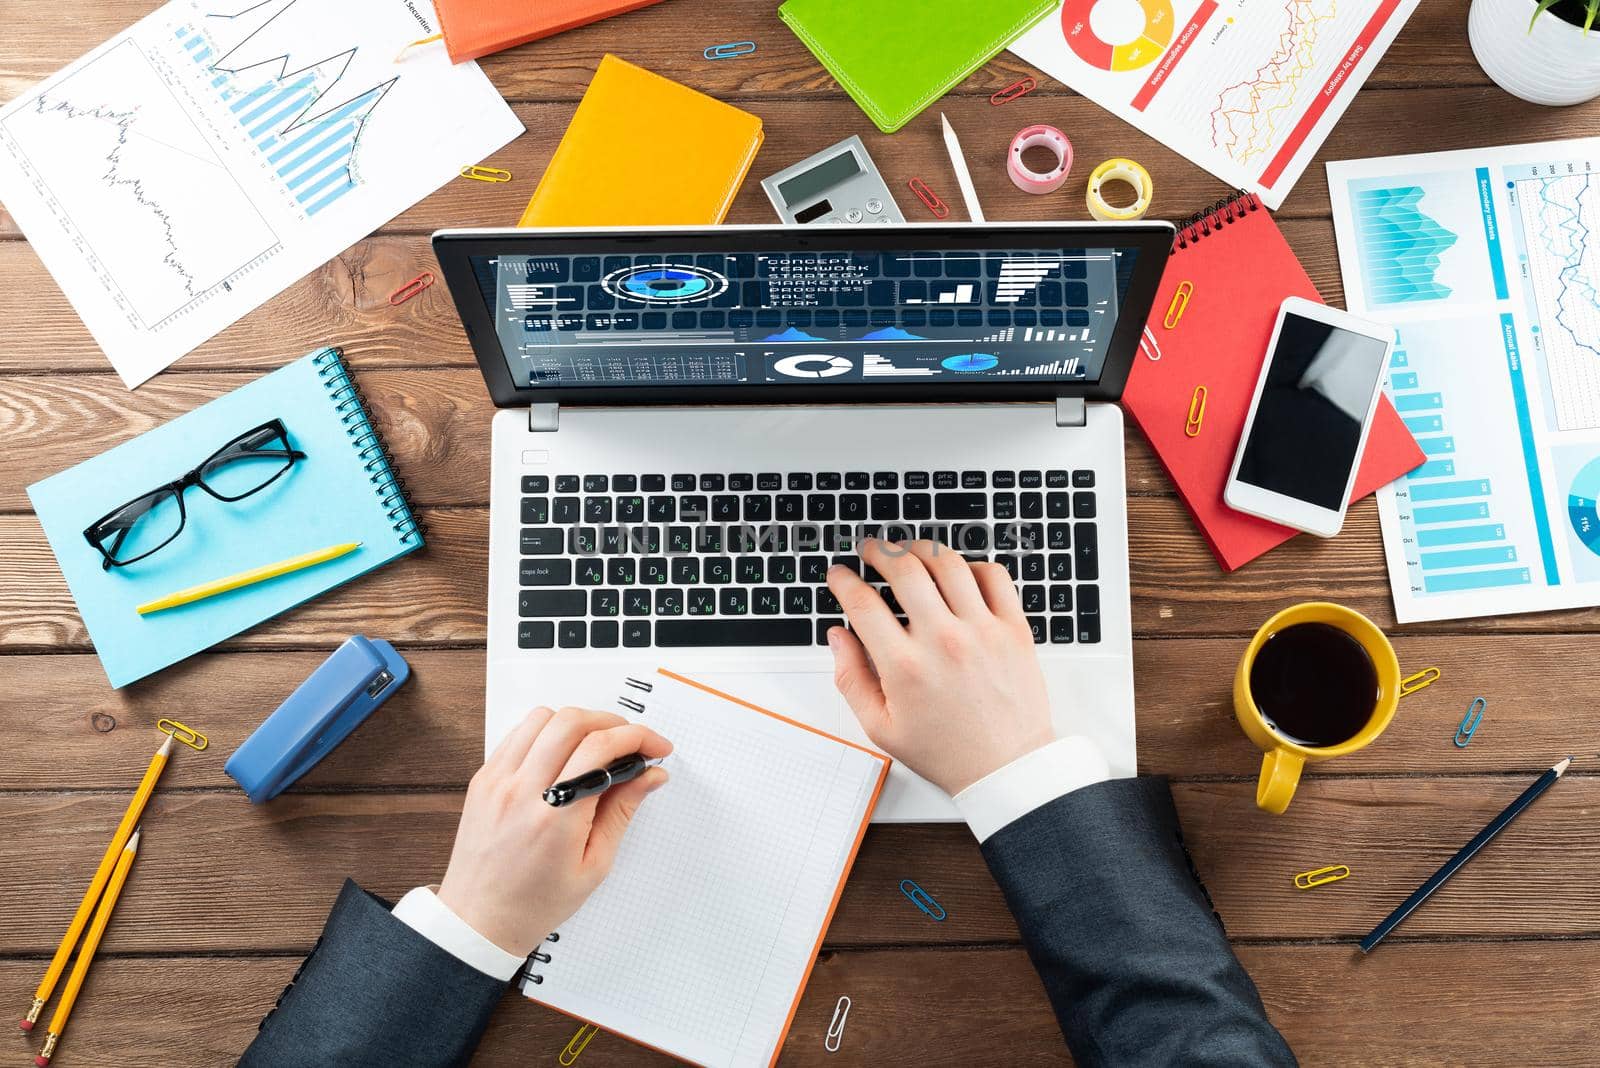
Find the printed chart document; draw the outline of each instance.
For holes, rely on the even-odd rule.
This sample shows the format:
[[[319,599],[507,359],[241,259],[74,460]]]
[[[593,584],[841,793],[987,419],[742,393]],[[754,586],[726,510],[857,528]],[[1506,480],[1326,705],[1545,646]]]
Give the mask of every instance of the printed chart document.
[[[1429,461],[1379,493],[1380,518],[1397,617],[1405,622],[1600,605],[1600,191],[1600,137],[1587,139],[1327,164],[1347,304],[1351,312],[1394,324],[1398,337],[1386,388]]]
[[[174,0],[0,110],[0,201],[10,211],[126,384],[134,387],[418,201],[522,132],[520,123],[474,62],[452,66],[442,49],[418,49],[396,63],[403,45],[436,32],[432,4],[403,0]]]
[[[1017,55],[1234,186],[1253,191],[1276,210],[1414,9],[1419,0],[1378,0],[1364,4],[1341,0],[1065,0],[1056,13],[1036,24],[1010,46]]]

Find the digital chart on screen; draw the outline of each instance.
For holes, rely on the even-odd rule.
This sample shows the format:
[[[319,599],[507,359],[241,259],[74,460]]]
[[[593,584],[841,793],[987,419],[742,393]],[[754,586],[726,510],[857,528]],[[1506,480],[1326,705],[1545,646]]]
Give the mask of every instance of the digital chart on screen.
[[[1277,208],[1419,0],[1385,0],[1359,5],[1341,0],[1064,0],[1059,7],[1010,46],[1019,56],[1236,186],[1256,191],[1270,207]]]
[[[465,163],[475,162],[519,133],[521,125],[474,64],[451,66],[440,51],[395,62],[402,45],[434,31],[416,7],[387,0],[174,0],[0,111],[0,196],[129,386],[140,382],[443,184]]]
[[[1378,495],[1396,616],[1403,622],[1600,604],[1600,253],[1593,244],[1600,227],[1600,138],[1332,164],[1327,165],[1349,310],[1394,324],[1397,338],[1386,389],[1428,461]]]

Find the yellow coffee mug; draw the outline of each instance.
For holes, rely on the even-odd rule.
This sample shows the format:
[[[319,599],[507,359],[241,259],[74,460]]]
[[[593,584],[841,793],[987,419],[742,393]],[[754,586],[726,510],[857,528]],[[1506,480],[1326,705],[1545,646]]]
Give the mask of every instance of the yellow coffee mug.
[[[1433,681],[1419,676],[1403,680],[1396,652],[1383,632],[1362,614],[1340,605],[1324,602],[1307,602],[1284,609],[1265,622],[1251,640],[1238,665],[1234,685],[1235,716],[1244,732],[1264,753],[1257,793],[1258,807],[1279,815],[1288,807],[1307,761],[1325,760],[1352,753],[1375,741],[1392,720],[1400,697]],[[1250,676],[1258,653],[1270,637],[1294,625],[1318,623],[1330,625],[1354,638],[1366,651],[1376,672],[1379,690],[1367,723],[1353,737],[1331,746],[1307,746],[1276,733],[1254,701],[1250,688]]]

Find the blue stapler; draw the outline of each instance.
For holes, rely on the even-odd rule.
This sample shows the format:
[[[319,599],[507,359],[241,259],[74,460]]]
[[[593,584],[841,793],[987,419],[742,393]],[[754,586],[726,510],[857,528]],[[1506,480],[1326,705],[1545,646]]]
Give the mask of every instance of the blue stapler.
[[[261,803],[277,795],[318,763],[408,679],[411,669],[387,641],[352,636],[306,679],[228,759],[224,769],[245,791],[252,803]]]

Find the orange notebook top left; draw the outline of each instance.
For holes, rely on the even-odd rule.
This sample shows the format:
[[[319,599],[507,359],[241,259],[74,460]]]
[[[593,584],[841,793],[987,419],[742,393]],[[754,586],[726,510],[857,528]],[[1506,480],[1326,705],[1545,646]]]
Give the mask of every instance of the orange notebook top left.
[[[660,0],[434,0],[446,48],[453,63],[477,58],[655,3]]]
[[[666,670],[619,680],[617,709],[628,719],[654,728],[675,747],[661,765],[670,778],[640,805],[605,881],[526,967],[520,989],[542,1004],[691,1063],[728,1068],[769,1068],[781,1050],[891,766],[886,756]]]
[[[522,217],[519,226],[572,227],[678,225],[712,225],[723,220],[764,139],[760,118],[608,54],[603,58]]]

